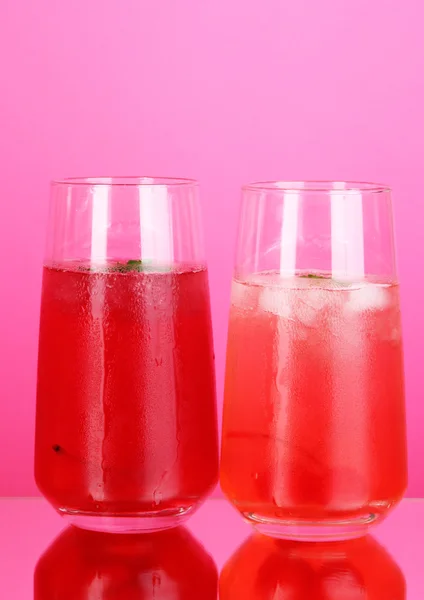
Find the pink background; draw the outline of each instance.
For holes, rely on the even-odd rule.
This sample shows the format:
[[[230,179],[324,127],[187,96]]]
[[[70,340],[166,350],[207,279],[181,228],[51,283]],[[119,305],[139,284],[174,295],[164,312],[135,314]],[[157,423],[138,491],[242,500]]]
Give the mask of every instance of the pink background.
[[[422,335],[424,331],[423,289],[424,237],[424,207],[421,180],[424,151],[424,46],[422,30],[424,7],[419,0],[74,0],[1,0],[0,5],[0,158],[1,162],[0,271],[3,286],[0,319],[1,400],[0,405],[0,494],[21,495],[35,493],[32,475],[33,432],[39,296],[49,178],[62,175],[145,174],[192,176],[201,180],[210,267],[219,393],[222,397],[227,310],[240,184],[250,180],[280,178],[357,178],[388,182],[394,187],[399,259],[403,296],[410,458],[410,496],[424,496],[424,431]]]

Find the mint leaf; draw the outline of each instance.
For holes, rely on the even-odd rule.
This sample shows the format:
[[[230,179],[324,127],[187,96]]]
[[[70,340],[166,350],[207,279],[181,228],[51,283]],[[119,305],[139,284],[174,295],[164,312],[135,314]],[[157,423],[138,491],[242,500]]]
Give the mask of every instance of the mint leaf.
[[[133,270],[142,271],[143,269],[143,262],[140,258],[139,260],[128,260],[126,264],[127,271],[128,270]]]
[[[316,285],[322,285],[318,283],[323,280],[329,283],[333,287],[337,287],[344,288],[349,287],[353,284],[348,281],[343,281],[336,279],[329,274],[304,273],[297,275],[302,278],[306,278],[317,281]]]
[[[97,273],[105,272],[116,273],[143,272],[150,272],[154,271],[163,272],[170,272],[170,267],[157,265],[151,260],[131,259],[125,262],[118,261],[103,266],[89,265],[87,266],[83,265],[78,267],[78,270],[86,272]]]
[[[133,271],[140,272],[144,270],[146,266],[142,260],[128,260],[126,263],[118,262],[110,267],[110,271],[115,272],[119,272],[124,273]]]
[[[112,266],[110,270],[114,272],[119,272],[123,273],[132,272],[152,272],[150,271],[168,272],[169,268],[157,265],[151,260],[132,259],[124,263],[117,262],[116,264]]]
[[[302,274],[299,276],[303,278],[318,279],[326,279],[328,278],[324,276],[311,273],[307,273],[309,274]]]

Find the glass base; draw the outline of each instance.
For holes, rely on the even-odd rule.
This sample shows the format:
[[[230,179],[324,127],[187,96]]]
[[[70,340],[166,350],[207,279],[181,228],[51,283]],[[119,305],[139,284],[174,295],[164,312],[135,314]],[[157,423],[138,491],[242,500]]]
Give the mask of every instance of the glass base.
[[[262,534],[276,538],[286,539],[300,541],[314,541],[318,542],[333,541],[340,541],[362,537],[368,534],[370,528],[377,522],[382,520],[382,516],[377,514],[368,513],[354,519],[328,520],[323,521],[281,520],[276,520],[261,516],[254,513],[243,513],[244,518],[258,530]]]
[[[75,526],[79,528],[98,532],[130,534],[146,533],[165,530],[179,526],[185,522],[198,507],[193,505],[189,507],[163,510],[124,515],[81,512],[64,508],[59,508],[58,511],[68,524]]]

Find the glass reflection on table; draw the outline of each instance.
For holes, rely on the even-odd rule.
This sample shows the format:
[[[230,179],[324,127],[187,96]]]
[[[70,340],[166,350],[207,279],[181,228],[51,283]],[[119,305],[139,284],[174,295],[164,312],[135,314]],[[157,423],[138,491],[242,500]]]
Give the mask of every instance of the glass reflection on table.
[[[220,600],[364,600],[404,600],[406,596],[406,585],[402,571],[385,549],[371,536],[343,542],[312,543],[278,540],[255,534],[250,537],[233,555],[225,565],[220,577]]]
[[[99,533],[69,527],[52,543],[39,560],[34,573],[34,600],[178,600],[216,600],[218,583],[217,569],[211,557],[189,531],[182,527],[154,534],[122,535]]]

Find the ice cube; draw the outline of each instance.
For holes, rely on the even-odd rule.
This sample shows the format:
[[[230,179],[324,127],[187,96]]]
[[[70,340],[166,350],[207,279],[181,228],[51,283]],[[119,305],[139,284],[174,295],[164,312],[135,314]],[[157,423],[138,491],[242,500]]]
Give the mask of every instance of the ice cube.
[[[287,290],[282,287],[276,286],[271,286],[267,287],[262,287],[259,298],[259,309],[263,311],[271,313],[284,318],[290,318],[291,314],[290,300],[290,296]]]
[[[295,317],[297,321],[298,321],[307,327],[314,327],[317,323],[318,314],[321,309],[323,305],[321,302],[317,302],[317,298],[314,299],[316,302],[309,303],[309,297],[307,300],[303,299],[298,299],[295,304]]]
[[[381,310],[388,306],[390,299],[389,294],[385,286],[374,284],[366,284],[358,289],[352,289],[349,295],[349,299],[346,304],[346,309],[356,312],[361,312],[369,310]]]
[[[329,284],[327,279],[325,282],[325,287],[323,282],[318,285],[316,283],[312,284],[309,283],[307,290],[305,288],[296,291],[296,298],[294,304],[295,319],[307,327],[317,327],[321,311],[331,305],[332,301],[332,292],[328,288]]]
[[[263,287],[260,285],[252,285],[250,281],[246,282],[242,282],[234,280],[232,285],[231,294],[231,302],[232,306],[243,311],[257,311],[259,304],[259,300]]]
[[[231,304],[235,306],[239,307],[243,306],[244,302],[245,290],[245,286],[241,283],[237,281],[233,281],[231,289]]]
[[[242,309],[249,308],[249,287],[244,283],[237,281],[233,281],[231,291],[231,304],[236,307]]]

